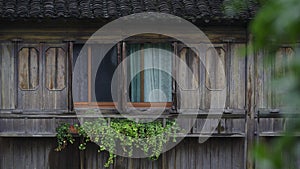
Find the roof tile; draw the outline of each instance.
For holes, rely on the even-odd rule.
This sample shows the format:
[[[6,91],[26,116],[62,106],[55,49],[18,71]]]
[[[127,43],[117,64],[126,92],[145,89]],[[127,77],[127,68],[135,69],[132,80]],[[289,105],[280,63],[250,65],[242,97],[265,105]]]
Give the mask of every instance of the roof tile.
[[[231,17],[224,14],[224,7],[228,11],[229,9],[223,6],[223,2],[228,0],[168,0],[164,1],[154,0],[0,0],[0,17],[3,18],[17,19],[24,18],[34,18],[38,17],[41,18],[45,17],[50,18],[71,17],[72,18],[104,18],[113,19],[121,16],[125,16],[133,13],[146,12],[161,12],[173,14],[182,17],[194,20],[196,19],[211,20],[219,20],[225,18],[230,19]],[[257,10],[258,6],[253,0],[250,0],[248,5],[245,9],[241,9],[241,12],[234,18],[240,20],[251,19]]]

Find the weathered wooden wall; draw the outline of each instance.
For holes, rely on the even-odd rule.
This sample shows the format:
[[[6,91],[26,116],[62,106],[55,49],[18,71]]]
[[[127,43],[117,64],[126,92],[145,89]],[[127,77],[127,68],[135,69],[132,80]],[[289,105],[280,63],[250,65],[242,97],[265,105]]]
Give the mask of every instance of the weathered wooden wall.
[[[244,151],[243,146],[244,142],[242,138],[238,139],[230,138],[210,138],[206,143],[199,144],[197,138],[187,138],[174,148],[161,155],[158,160],[154,161],[147,159],[132,159],[121,157],[117,157],[115,163],[109,168],[114,169],[179,169],[221,169],[225,168],[232,169],[239,169],[243,168],[243,155]],[[77,140],[74,145],[71,145],[61,152],[55,152],[56,140],[52,138],[0,138],[1,153],[0,156],[0,169],[35,169],[33,168],[41,169],[80,169],[80,159],[84,160],[84,168],[89,169],[97,169],[104,168],[103,166],[108,156],[107,152],[99,153],[97,151],[97,145],[93,144],[89,144],[86,150],[82,153],[80,158],[80,152],[77,148],[79,141]]]
[[[256,111],[260,114],[273,114],[284,113],[282,114],[294,113],[291,108],[287,107],[283,100],[287,92],[284,85],[278,85],[278,78],[281,78],[288,74],[289,69],[286,65],[290,63],[295,54],[296,48],[293,49],[291,46],[286,46],[278,49],[276,53],[276,57],[268,57],[267,58],[268,54],[262,51],[256,53],[255,58],[256,63],[255,68],[256,68],[255,75],[255,99]],[[264,136],[268,136],[273,135],[280,132],[284,130],[288,124],[290,119],[276,118],[260,118],[258,125],[258,131],[260,135]],[[277,83],[275,80],[275,83],[273,79],[277,80]]]
[[[53,151],[56,145],[55,134],[55,128],[62,122],[78,123],[74,114],[66,114],[69,102],[70,77],[65,80],[65,86],[52,91],[48,90],[52,87],[46,77],[53,77],[53,69],[45,67],[46,62],[53,66],[51,58],[47,60],[47,47],[61,47],[64,51],[58,52],[65,56],[66,70],[61,70],[57,72],[63,78],[63,74],[67,75],[72,62],[72,55],[69,50],[74,48],[68,42],[62,44],[62,40],[78,38],[78,42],[82,43],[95,30],[81,24],[81,28],[75,30],[69,26],[63,29],[53,27],[42,26],[34,29],[30,26],[26,27],[26,31],[21,35],[25,39],[33,39],[34,44],[10,42],[1,42],[0,49],[0,169],[16,169],[23,168],[52,169],[79,168],[81,164],[87,169],[103,168],[103,164],[108,153],[98,154],[95,145],[91,144],[83,154],[77,150],[78,142],[59,153]],[[260,138],[278,136],[288,123],[288,120],[280,118],[270,118],[276,113],[285,113],[282,108],[282,102],[278,97],[282,94],[270,89],[271,78],[286,74],[288,70],[281,67],[283,63],[288,61],[293,50],[289,47],[284,47],[279,50],[275,59],[271,61],[271,67],[264,66],[266,53],[258,52],[251,55],[247,53],[248,58],[240,56],[239,48],[247,46],[247,39],[245,28],[224,27],[203,28],[213,43],[225,68],[227,92],[226,101],[226,111],[213,135],[208,141],[202,144],[198,144],[198,138],[205,120],[205,115],[199,118],[187,137],[176,147],[162,155],[158,161],[150,161],[146,159],[132,159],[117,157],[117,162],[110,168],[119,169],[125,168],[182,169],[216,169],[220,168],[231,169],[245,169],[248,165],[247,154],[254,137]],[[21,90],[19,86],[18,67],[19,54],[15,52],[26,46],[36,48],[39,54],[40,67],[38,75],[39,87],[32,91]],[[210,98],[209,89],[221,87],[224,81],[217,73],[212,75],[218,82],[211,84],[208,80],[203,66],[193,64],[192,71],[199,69],[199,77],[201,92],[200,105],[201,109],[208,109],[210,105],[208,101]],[[80,85],[73,87],[73,96],[80,101],[85,101],[89,99],[86,79],[88,75],[88,65],[82,60],[78,62],[83,68],[77,71],[81,75],[73,78]],[[7,40],[15,37],[23,31],[6,26],[1,31],[2,35],[0,40]],[[215,54],[210,51],[206,51],[206,58]],[[45,43],[38,43],[42,41],[52,42],[56,45]],[[221,71],[216,67],[212,67],[216,72]],[[206,59],[207,64],[215,61]],[[264,118],[259,117],[264,113]],[[214,119],[208,119],[213,123]],[[87,56],[89,51],[85,51]]]

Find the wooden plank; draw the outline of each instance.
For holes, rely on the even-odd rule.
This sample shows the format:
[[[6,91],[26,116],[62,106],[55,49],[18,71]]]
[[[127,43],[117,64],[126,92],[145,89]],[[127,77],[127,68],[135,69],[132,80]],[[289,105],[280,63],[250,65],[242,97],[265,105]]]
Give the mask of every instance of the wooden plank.
[[[255,85],[255,69],[254,64],[255,66],[255,60],[254,51],[250,51],[247,57],[246,68],[247,85],[246,88],[246,104],[247,114],[245,122],[245,132],[246,136],[244,148],[244,155],[245,165],[247,169],[253,169],[255,168],[254,163],[254,161],[252,157],[251,151],[255,142],[255,136],[254,138],[255,128],[255,122],[256,124],[255,117],[255,112],[256,114],[255,105],[254,95]],[[250,36],[250,44],[251,42],[252,38]],[[250,50],[252,49],[247,49]]]
[[[12,39],[21,35],[23,39],[28,39],[38,41],[48,40],[49,41],[62,41],[68,39],[75,39],[79,41],[85,41],[96,31],[102,26],[104,22],[96,22],[92,23],[87,20],[73,20],[75,21],[68,20],[68,24],[65,23],[65,21],[45,22],[41,23],[37,23],[33,21],[18,21],[20,22],[3,21],[2,34],[1,39],[3,40]],[[219,37],[226,37],[230,36],[238,42],[246,42],[246,36],[245,38],[246,30],[244,25],[236,26],[216,26],[204,26],[200,28],[207,35],[211,42],[220,42],[223,38]],[[136,36],[130,38],[135,41],[138,40],[142,40],[148,42],[152,40],[158,40],[162,39],[163,35],[150,35],[152,36],[141,37],[137,39]],[[115,39],[117,37],[111,36]],[[181,35],[186,35],[185,33]]]
[[[67,61],[67,56],[65,51],[61,48],[57,48],[57,60],[56,69],[57,73],[56,78],[57,79],[56,84],[56,89],[61,90],[66,87],[66,76],[68,75],[66,70],[67,64],[66,59]]]
[[[2,109],[11,109],[15,108],[15,93],[16,95],[15,88],[15,77],[13,76],[15,71],[14,70],[14,58],[13,51],[14,47],[12,43],[2,43],[1,46],[1,51],[0,55],[1,57],[1,61],[0,65],[2,70],[0,73],[1,73],[1,80],[0,78],[1,84],[1,93],[1,100],[0,98],[1,103],[0,104]]]
[[[206,53],[206,69],[207,71],[205,76],[206,78],[206,87],[211,90],[221,90],[225,88],[225,83],[226,79],[223,77],[221,76],[225,73],[225,69],[222,70],[222,67],[221,68],[220,65],[221,63],[224,67],[223,68],[225,68],[225,57],[226,54],[224,49],[220,47],[216,47],[218,48],[209,48]]]
[[[175,156],[176,158],[175,153],[176,153],[175,148],[172,148],[172,149],[166,152],[166,169],[172,169],[176,167],[175,164],[176,159]]]
[[[55,140],[53,139],[45,139],[43,143],[44,147],[44,160],[45,158],[44,166],[42,166],[46,169],[52,169],[49,166],[51,165],[49,160],[49,156],[54,147],[54,143],[55,143],[56,146],[56,142],[53,141]],[[72,155],[75,156],[75,153]]]
[[[67,76],[68,90],[67,95],[68,93],[68,109],[69,111],[73,111],[74,110],[73,95],[72,89],[73,89],[73,58],[74,51],[73,48],[74,43],[71,41],[68,42],[67,61],[67,70],[68,76]]]
[[[117,156],[115,160],[116,160],[113,166],[113,168],[118,169],[127,169],[128,163],[128,158],[123,157],[121,156]],[[143,159],[142,161],[146,161],[147,164],[147,159]]]
[[[29,72],[29,65],[28,61],[30,56],[29,50],[31,49],[29,48],[24,48],[19,51],[19,75],[18,80],[19,78],[19,84],[21,88],[27,90],[25,89],[30,89],[30,85]]]
[[[264,66],[264,80],[263,84],[264,90],[264,95],[265,95],[264,99],[266,102],[266,107],[269,108],[273,108],[272,101],[272,75],[274,72],[273,73],[272,68],[274,65],[274,58],[272,57],[268,60],[265,56],[263,60]]]
[[[273,65],[274,69],[273,71],[274,73],[274,80],[281,78],[286,74],[285,68],[286,64],[286,48],[280,48],[276,53],[275,57],[274,66]],[[282,97],[285,93],[278,83],[274,83],[274,81],[272,81],[273,90],[272,101],[272,108],[276,108],[283,107],[283,102]]]
[[[231,63],[230,72],[226,75],[230,74],[230,79],[226,79],[230,81],[230,91],[229,95],[230,95],[229,107],[233,109],[244,109],[245,107],[245,96],[246,92],[245,87],[245,79],[246,81],[245,75],[246,71],[245,58],[246,57],[240,56],[239,50],[244,47],[245,47],[245,44],[231,44],[231,51],[230,55],[231,59]]]
[[[255,53],[255,79],[254,79],[256,84],[255,85],[256,87],[254,93],[255,91],[255,101],[257,108],[267,108],[264,89],[264,62],[263,58],[264,54],[263,51],[258,51],[260,52]]]
[[[29,56],[30,54],[29,72],[29,76],[30,76],[29,80],[30,88],[35,89],[39,84],[39,75],[38,77],[39,71],[39,60],[37,51],[33,48],[32,49],[31,47],[29,52],[30,52]]]
[[[22,147],[24,146],[20,146],[20,141],[22,140],[13,140],[13,152],[14,154],[12,159],[11,159],[13,162],[13,168],[22,168],[24,165],[24,160],[25,156],[23,155],[28,155],[23,152],[23,148]],[[21,141],[26,145],[26,140]]]
[[[232,169],[240,169],[244,168],[244,143],[243,139],[232,139]]]
[[[183,142],[181,141],[182,142],[178,144],[175,148],[176,148],[175,161],[174,165],[177,167],[181,168],[181,159],[182,151],[181,153],[182,149],[182,147],[181,149]]]
[[[180,149],[181,149],[180,152],[181,150],[180,161],[180,168],[189,168],[190,159],[189,158],[189,152],[188,145],[189,139],[184,139],[180,142],[182,143]]]
[[[200,84],[200,108],[204,110],[205,109],[209,109],[210,107],[210,97],[211,99],[210,93],[206,86],[206,81],[207,77],[206,76],[207,74],[206,67],[203,65],[206,64],[206,53],[205,51],[205,56],[201,58],[203,59],[201,60],[200,61],[200,67],[199,65],[200,73],[200,80],[199,78]]]
[[[6,150],[7,151],[3,151],[6,152],[5,155],[5,160],[4,158],[5,163],[4,165],[5,167],[3,168],[12,169],[14,168],[14,160],[13,162],[14,154],[14,143],[12,138],[7,138],[9,139],[5,139],[5,141],[6,145],[4,146]]]
[[[3,71],[2,69],[3,65],[2,64],[3,60],[2,62],[3,54],[3,49],[4,51],[3,46],[1,43],[0,48],[0,108],[2,108],[2,96],[3,98],[2,91],[2,82],[3,84],[2,79],[2,71]]]
[[[76,64],[76,70],[74,69],[73,72],[73,79],[74,83],[72,87],[74,92],[73,95],[74,102],[87,102],[88,100],[88,74],[87,47],[80,48],[83,46],[79,44],[75,44],[73,48],[74,54],[74,67],[75,67]],[[79,56],[80,54],[80,58]],[[76,58],[76,62],[75,60]]]
[[[204,152],[204,147],[206,143],[207,145],[207,142],[199,144],[196,140],[194,144],[195,154],[195,161],[196,161],[195,165],[196,169],[204,169],[204,162],[205,164],[203,157],[205,155]]]
[[[177,66],[176,59],[174,59],[172,59],[172,109],[176,111],[177,111],[177,97],[176,93],[177,89],[176,79],[177,75],[177,70],[176,72]],[[177,42],[174,42],[173,45],[173,57],[175,58],[175,57],[177,58],[178,56]]]
[[[211,163],[212,161],[210,153],[211,153],[211,139],[210,139],[205,142],[201,144],[201,145],[203,149],[202,153],[203,159],[203,166],[202,164],[203,169],[210,169],[211,167]]]
[[[45,77],[46,81],[45,88],[46,86],[49,90],[53,90],[57,88],[55,81],[56,83],[56,75],[55,77],[56,71],[56,66],[57,52],[56,54],[57,49],[55,48],[48,48],[45,54],[46,65],[45,71],[46,69]]]
[[[210,147],[211,162],[210,165],[211,163],[210,167],[214,169],[220,169],[219,167],[219,163],[221,159],[219,159],[219,154],[220,148],[218,143],[216,139],[211,139],[210,142],[211,146]]]
[[[123,111],[127,110],[127,104],[126,104],[128,100],[126,99],[129,98],[129,97],[127,89],[127,79],[121,77],[128,77],[128,75],[127,66],[125,62],[122,62],[121,64],[122,72],[120,78],[123,80],[119,82],[124,86],[120,86],[120,89],[119,89],[121,92],[119,98],[120,96],[119,109],[119,110]],[[124,41],[122,44],[122,59],[120,60],[124,61],[125,60],[127,56],[126,44]]]
[[[140,102],[144,102],[145,98],[144,97],[144,87],[145,89],[144,83],[145,79],[144,81],[144,71],[141,71],[140,74],[140,100],[141,98]],[[140,52],[140,70],[144,70],[144,58],[145,60],[144,56],[145,54],[144,49],[144,45],[141,45]]]
[[[91,46],[88,46],[87,52],[88,62],[88,102],[91,103],[92,101],[92,87],[93,83],[91,82],[94,82],[92,78],[92,50]]]
[[[232,140],[235,138],[228,138],[227,140],[226,138],[226,143],[227,143],[224,147],[224,149],[222,149],[222,154],[223,158],[222,156],[224,162],[222,164],[222,168],[233,168],[232,165],[232,160],[236,160],[234,159],[232,159]]]
[[[191,169],[196,169],[196,158],[199,154],[198,155],[196,150],[197,150],[196,146],[197,148],[198,144],[196,141],[196,139],[188,139],[188,141],[189,141],[187,145],[188,147],[188,155],[187,153],[188,157],[187,158],[189,162],[188,168]]]
[[[98,168],[97,164],[99,159],[98,158],[98,154],[97,149],[98,151],[98,146],[95,144],[91,143],[90,145],[89,143],[86,149],[86,150],[81,154],[85,156],[81,158],[84,158],[84,161],[85,167],[83,168],[96,169]]]

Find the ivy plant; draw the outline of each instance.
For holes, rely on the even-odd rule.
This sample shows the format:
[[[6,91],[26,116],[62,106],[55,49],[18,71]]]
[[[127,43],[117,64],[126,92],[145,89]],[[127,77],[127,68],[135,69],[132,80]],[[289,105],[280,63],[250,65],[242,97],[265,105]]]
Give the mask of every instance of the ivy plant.
[[[98,144],[99,148],[98,152],[106,150],[109,152],[109,157],[104,167],[107,167],[114,162],[114,157],[117,157],[112,153],[116,151],[116,147],[120,147],[123,154],[129,157],[133,155],[134,150],[139,150],[146,154],[144,155],[150,156],[152,160],[158,159],[163,149],[163,145],[172,139],[173,142],[176,142],[176,133],[180,132],[181,129],[175,120],[167,120],[164,126],[161,121],[156,121],[145,123],[141,123],[137,122],[127,119],[113,119],[109,122],[103,118],[99,118],[99,119],[91,121],[87,121],[83,122],[80,127],[77,123],[73,125],[65,123],[62,124],[56,129],[57,133],[57,137],[58,147],[55,149],[58,151],[62,150],[69,143],[74,144],[73,132],[77,131],[78,135],[84,138],[82,143],[78,146],[80,150],[85,150],[87,142],[94,142]]]

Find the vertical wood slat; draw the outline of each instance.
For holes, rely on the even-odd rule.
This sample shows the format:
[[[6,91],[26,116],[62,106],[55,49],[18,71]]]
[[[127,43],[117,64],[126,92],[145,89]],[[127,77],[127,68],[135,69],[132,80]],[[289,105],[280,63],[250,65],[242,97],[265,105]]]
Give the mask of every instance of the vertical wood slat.
[[[120,85],[120,89],[119,89],[121,92],[119,96],[120,98],[120,102],[118,104],[119,110],[123,111],[127,110],[127,98],[129,98],[128,95],[127,86],[127,78],[123,78],[125,77],[129,77],[127,75],[127,66],[125,62],[122,62],[125,60],[127,55],[126,44],[125,42],[122,42],[121,57],[121,61],[122,61],[120,65],[121,67],[122,72],[120,72],[121,74],[120,79],[122,80],[119,83],[123,85]]]
[[[92,101],[92,66],[91,68],[92,62],[92,50],[91,46],[88,46],[87,57],[88,55],[88,99],[89,105]]]
[[[3,43],[1,44],[0,55],[0,63],[1,69],[0,74],[1,72],[0,78],[1,76],[0,83],[0,90],[1,90],[0,94],[0,99],[1,103],[0,104],[0,108],[5,109],[11,109],[15,108],[15,98],[16,100],[15,83],[16,83],[14,74],[15,72],[15,67],[14,63],[15,60],[13,51],[15,46],[11,43]]]
[[[117,55],[118,65],[121,66],[123,65],[119,63],[123,62],[122,61],[123,55],[123,45],[120,41],[117,45]],[[117,105],[119,110],[121,110],[122,106],[121,105],[123,96],[122,93],[124,94],[123,89],[120,85],[117,88],[119,94],[117,100],[118,98],[118,105]],[[121,80],[125,77],[123,77],[121,72],[119,70],[117,73],[118,82],[121,83]]]
[[[73,94],[72,90],[73,86],[72,83],[73,85],[73,70],[72,72],[73,68],[73,42],[68,42],[68,46],[67,59],[67,63],[68,67],[67,71],[69,76],[68,76],[67,80],[68,84],[68,93],[67,91],[68,97],[68,101],[69,99],[68,106],[68,110],[71,111],[74,109],[73,104],[74,106],[73,99]]]
[[[244,168],[244,139],[240,138],[235,138],[237,139],[233,139],[231,140],[232,152],[231,158],[232,160],[232,169],[240,169]]]
[[[143,70],[143,71],[140,72],[140,98],[141,98],[140,102],[144,102],[144,86],[145,88],[144,84],[144,45],[141,45],[141,49],[140,50],[141,54],[140,56],[141,60],[139,61],[141,61],[140,66],[140,70]]]
[[[177,87],[176,81],[177,73],[176,69],[177,67],[176,59],[173,59],[172,60],[172,77],[173,75],[172,82],[172,110],[178,111],[177,110],[177,97],[176,93]],[[174,42],[173,45],[173,56],[174,58],[176,57],[177,59],[178,55],[177,42]]]
[[[177,92],[177,97],[179,101],[178,103],[177,101],[178,106],[177,104],[178,109],[182,109],[186,104],[187,100],[184,100],[181,95],[182,89],[187,89],[187,83],[186,85],[187,80],[184,78],[186,78],[186,74],[185,65],[183,63],[186,63],[186,54],[187,50],[188,49],[184,48],[180,50],[179,55],[180,60],[181,58],[182,64],[181,62],[178,63],[177,68],[178,69],[177,72],[178,72],[177,76],[178,84]]]
[[[38,86],[39,82],[39,77],[38,75],[39,71],[39,67],[38,63],[39,61],[38,54],[35,50],[31,48],[30,51],[29,60],[30,58],[30,63],[29,63],[30,65],[29,70],[30,68],[29,74],[31,78],[29,78],[30,82],[32,88],[36,88]]]
[[[253,161],[251,153],[250,153],[253,148],[253,147],[255,140],[254,136],[255,130],[255,112],[256,114],[255,105],[255,98],[254,94],[255,88],[255,59],[254,51],[250,51],[246,58],[246,76],[247,80],[246,93],[246,102],[247,114],[245,122],[245,131],[246,135],[244,149],[244,155],[245,165],[247,169],[254,169],[254,161]],[[251,43],[252,38],[249,40],[251,41],[247,43]],[[249,47],[247,50],[251,50]]]
[[[3,66],[2,65],[3,51],[3,47],[1,43],[0,48],[0,107],[2,110],[2,96],[3,98],[2,93],[2,82],[3,84],[2,79],[2,70],[3,72],[2,68]]]
[[[29,69],[28,71],[28,61],[30,56],[29,55],[29,48],[23,48],[19,53],[19,84],[21,88],[25,89],[29,89],[29,81],[28,77],[29,79],[28,73]]]
[[[77,91],[73,93],[73,98],[75,102],[88,102],[88,65],[87,58],[88,60],[87,53],[87,46],[83,47],[80,45],[74,45],[73,49],[74,55],[74,61],[76,56],[76,62],[73,64],[76,65],[76,70],[73,71],[73,68],[71,71],[73,72],[73,76],[72,76],[74,84],[73,83],[72,89],[73,91]]]
[[[245,44],[230,44],[231,51],[230,56],[231,57],[229,71],[227,75],[229,78],[230,83],[229,85],[230,87],[229,100],[230,98],[228,107],[234,109],[244,109],[245,107],[245,96],[246,92],[245,85],[246,78],[245,77],[245,57],[241,56],[240,55],[239,51],[240,49],[245,47]]]

